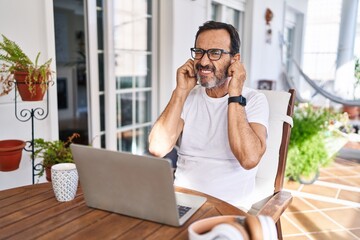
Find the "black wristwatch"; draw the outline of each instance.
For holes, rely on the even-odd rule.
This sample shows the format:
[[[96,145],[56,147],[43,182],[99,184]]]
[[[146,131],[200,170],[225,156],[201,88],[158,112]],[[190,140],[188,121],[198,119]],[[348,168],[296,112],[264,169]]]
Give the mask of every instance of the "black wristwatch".
[[[241,95],[240,96],[236,96],[230,97],[228,99],[228,104],[230,104],[232,102],[237,102],[242,106],[246,106],[246,98]]]

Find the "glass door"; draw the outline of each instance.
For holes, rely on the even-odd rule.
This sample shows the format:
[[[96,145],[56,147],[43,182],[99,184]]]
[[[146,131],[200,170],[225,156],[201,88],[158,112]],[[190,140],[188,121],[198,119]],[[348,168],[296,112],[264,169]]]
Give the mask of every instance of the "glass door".
[[[98,113],[91,115],[92,121],[98,129],[99,137],[99,144],[104,148],[141,154],[146,153],[148,148],[147,140],[151,125],[153,106],[155,106],[154,86],[153,82],[156,70],[154,50],[156,31],[154,25],[155,21],[153,16],[154,4],[152,0],[103,0],[91,1],[94,6],[91,10],[97,12],[91,16],[96,19],[97,37],[96,50],[89,48],[93,53],[92,67],[96,67],[98,71],[94,76],[97,80],[93,81],[96,91],[91,91],[94,106]],[[89,26],[89,33],[95,30]],[[94,41],[89,34],[89,42]],[[87,23],[91,24],[92,18]]]
[[[153,54],[152,41],[152,1],[141,0],[131,1],[114,1],[114,28],[113,26],[114,35],[115,72],[116,116],[117,150],[126,151],[140,154],[145,152],[147,148],[147,138],[151,123],[152,89]]]

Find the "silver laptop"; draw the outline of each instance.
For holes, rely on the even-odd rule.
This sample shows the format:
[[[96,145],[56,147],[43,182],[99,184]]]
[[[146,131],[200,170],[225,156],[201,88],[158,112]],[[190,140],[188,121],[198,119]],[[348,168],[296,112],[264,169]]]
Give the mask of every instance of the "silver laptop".
[[[128,153],[106,150],[83,145],[71,144],[71,148],[73,156],[78,172],[81,186],[83,191],[86,204],[91,207],[118,213],[138,218],[157,222],[174,226],[180,226],[186,222],[206,201],[205,197],[176,192],[174,191],[173,180],[173,173],[170,160],[149,156],[141,156]]]

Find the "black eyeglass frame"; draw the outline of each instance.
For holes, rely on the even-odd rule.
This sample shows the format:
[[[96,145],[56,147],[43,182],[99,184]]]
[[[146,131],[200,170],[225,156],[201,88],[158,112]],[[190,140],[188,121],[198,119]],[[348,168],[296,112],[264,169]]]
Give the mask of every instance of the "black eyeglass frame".
[[[219,60],[222,56],[224,54],[228,54],[233,55],[232,53],[223,49],[213,48],[206,50],[199,48],[190,48],[191,52],[191,56],[193,59],[198,60],[202,59],[205,54],[206,53],[208,57],[211,61],[215,61]],[[215,59],[217,58],[210,57],[211,51],[220,51],[219,58]],[[195,57],[195,52],[196,50],[202,53],[201,57]]]

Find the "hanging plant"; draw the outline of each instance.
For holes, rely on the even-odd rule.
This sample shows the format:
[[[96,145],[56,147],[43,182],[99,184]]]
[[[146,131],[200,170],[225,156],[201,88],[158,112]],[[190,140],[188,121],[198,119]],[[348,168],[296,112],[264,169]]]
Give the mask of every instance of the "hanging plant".
[[[16,80],[16,84],[19,91],[20,95],[24,101],[34,100],[36,101],[41,100],[50,83],[52,83],[52,76],[53,72],[50,67],[52,59],[47,60],[46,62],[40,65],[39,63],[40,51],[37,55],[34,63],[15,42],[2,35],[3,40],[0,44],[0,60],[2,63],[0,70],[0,82],[2,85],[2,91],[0,92],[0,96],[8,94],[14,87],[14,79]],[[22,90],[26,90],[29,97],[27,98],[22,94]]]

